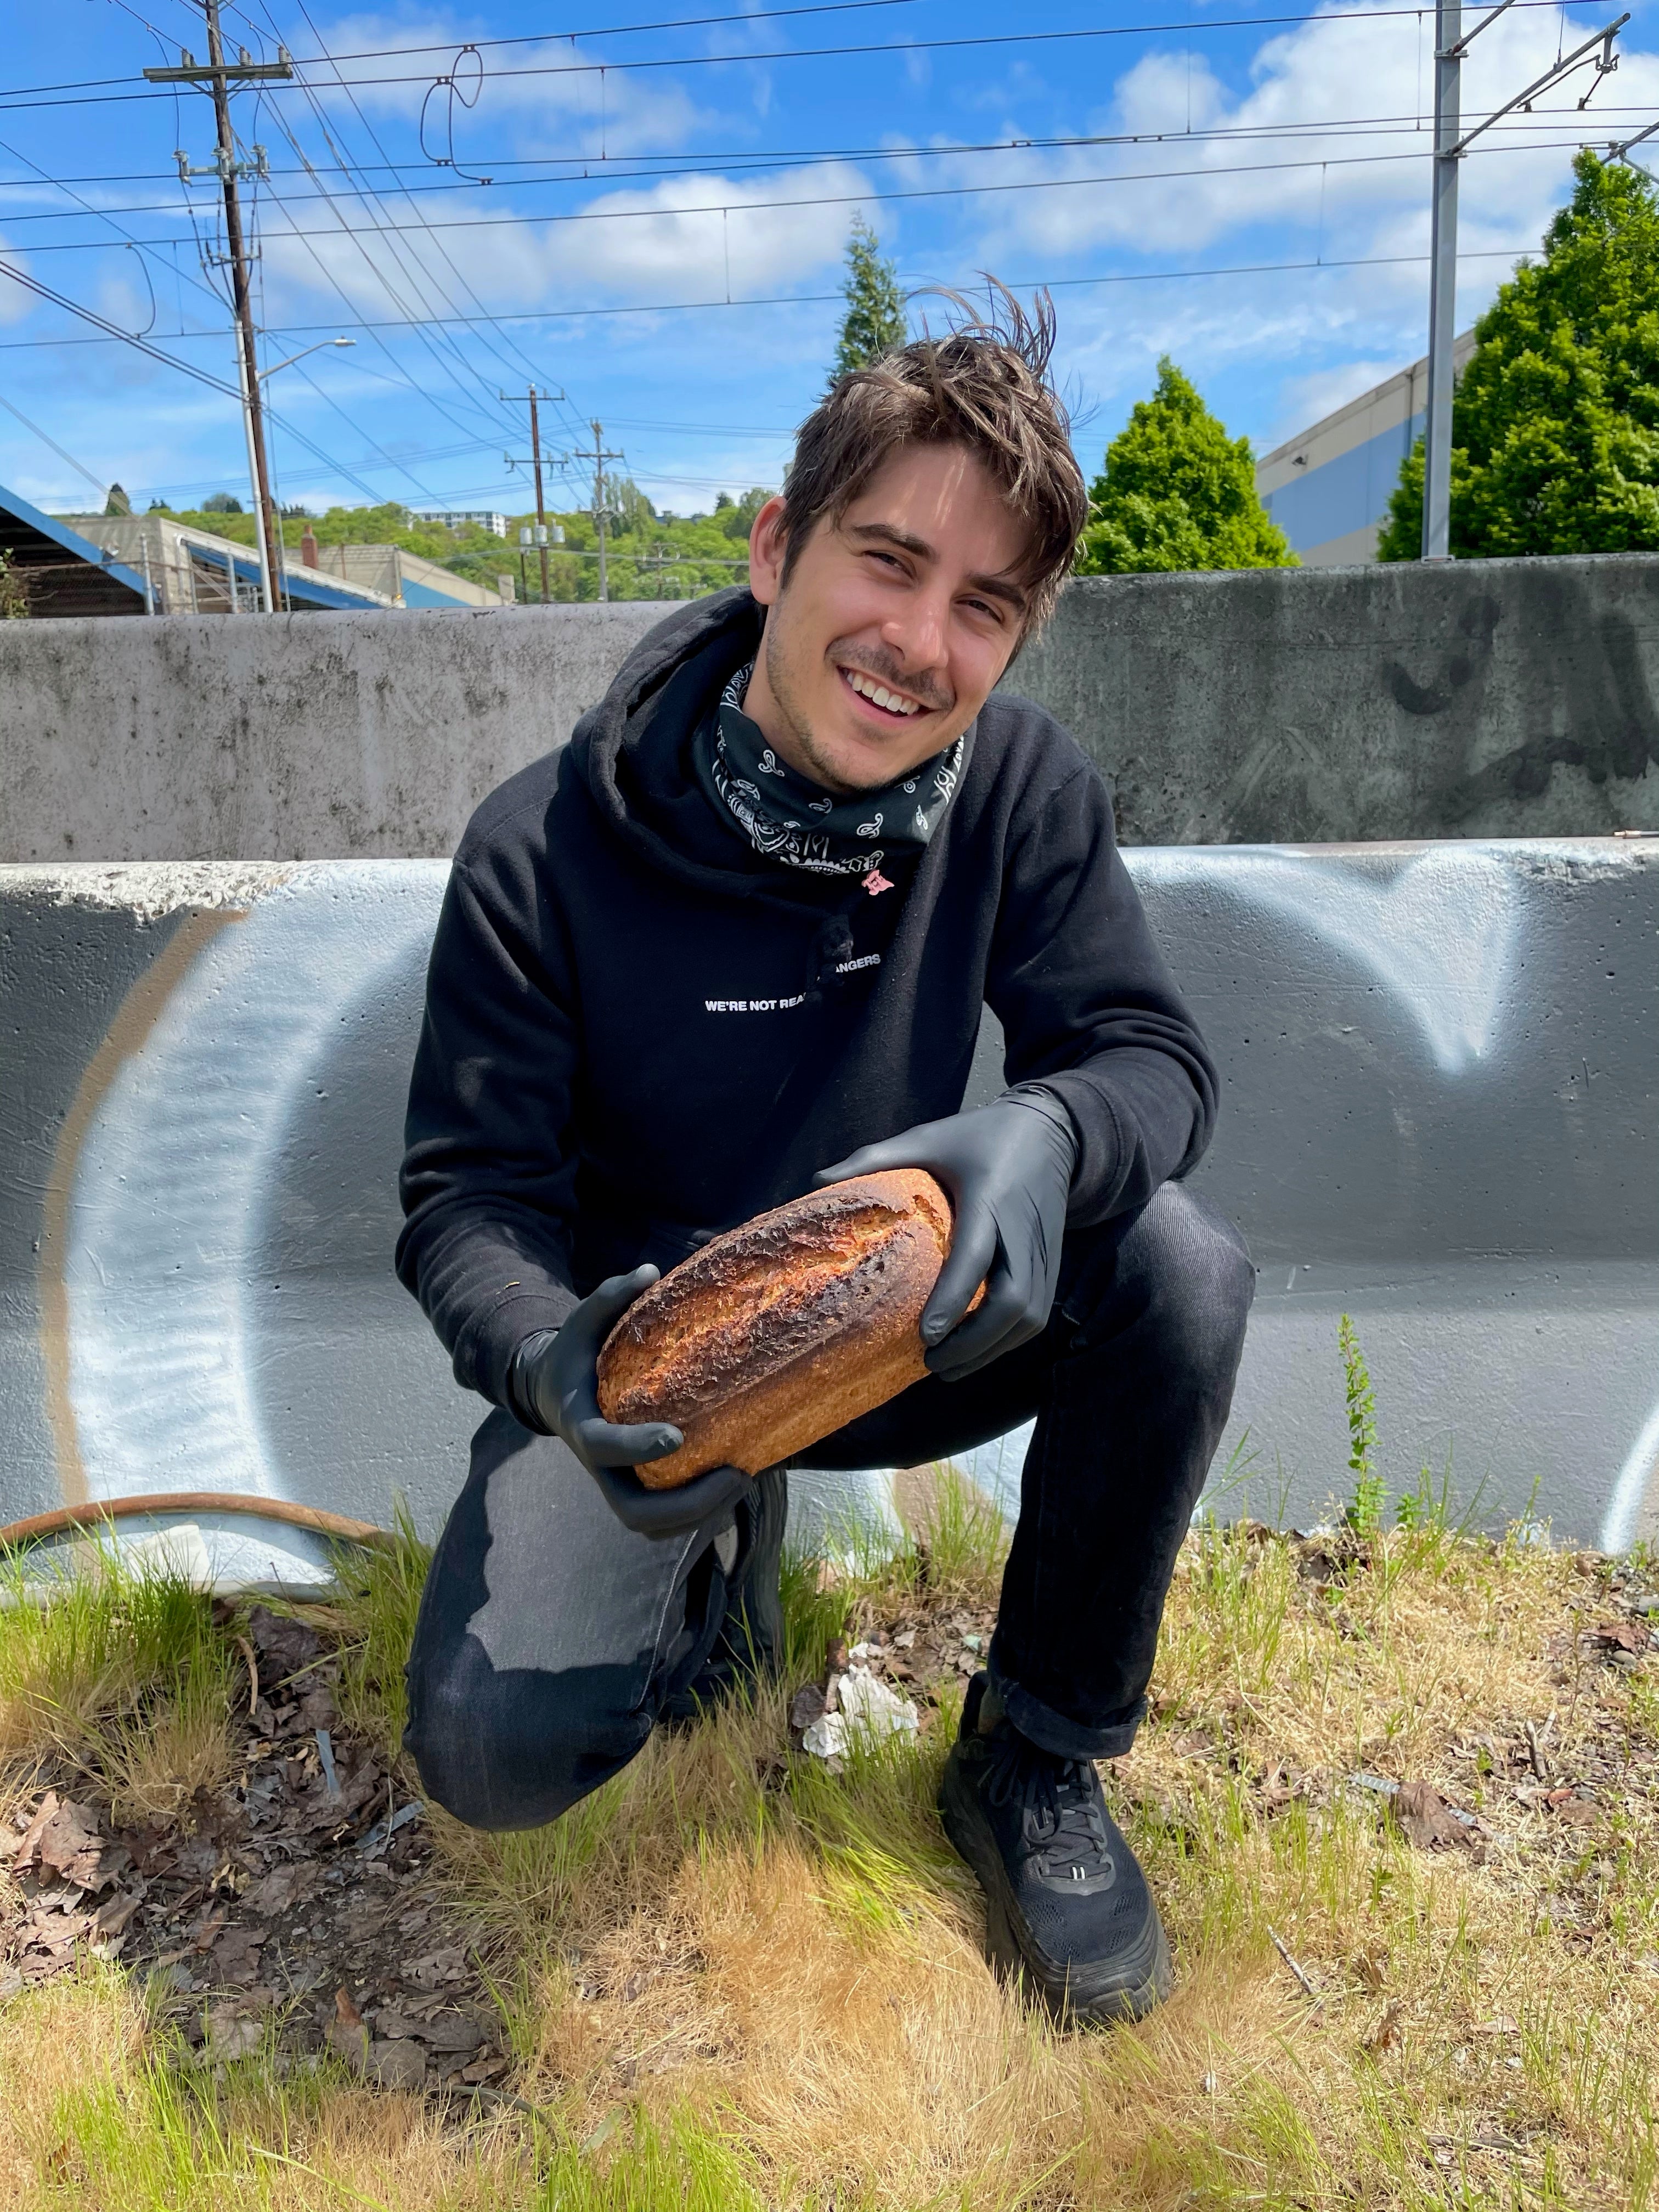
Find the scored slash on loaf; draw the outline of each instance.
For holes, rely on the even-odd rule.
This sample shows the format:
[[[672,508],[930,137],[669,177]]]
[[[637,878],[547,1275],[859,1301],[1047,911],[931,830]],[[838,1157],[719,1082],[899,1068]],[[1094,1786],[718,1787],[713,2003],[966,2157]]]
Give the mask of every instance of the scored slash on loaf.
[[[918,1322],[950,1249],[952,1213],[944,1189],[923,1170],[907,1169],[851,1178],[813,1192],[716,1237],[646,1291],[615,1325],[597,1364],[601,1414],[614,1424],[669,1421],[683,1432],[681,1448],[635,1470],[648,1488],[672,1488],[716,1466],[734,1465],[750,1474],[779,1465],[927,1375]]]

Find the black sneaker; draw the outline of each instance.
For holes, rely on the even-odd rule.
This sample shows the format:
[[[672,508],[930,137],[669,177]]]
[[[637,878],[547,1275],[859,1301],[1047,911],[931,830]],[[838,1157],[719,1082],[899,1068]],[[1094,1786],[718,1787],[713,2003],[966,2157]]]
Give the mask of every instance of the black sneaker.
[[[702,1710],[729,1697],[738,1685],[749,1686],[779,1671],[782,1663],[783,1625],[780,1587],[781,1560],[787,1514],[787,1468],[779,1467],[763,1470],[738,1501],[724,1613],[714,1643],[691,1680],[665,1699],[660,1717],[672,1723],[693,1721]]]
[[[1141,1869],[1109,1813],[1093,1763],[1049,1754],[1022,1736],[1005,1715],[982,1671],[970,1681],[960,1731],[941,1778],[939,1805],[945,1832],[982,1887],[988,1900],[986,1954],[1004,1978],[1027,1979],[1057,2022],[1072,2026],[1140,2018],[1169,1993],[1172,1978],[1166,1940]]]

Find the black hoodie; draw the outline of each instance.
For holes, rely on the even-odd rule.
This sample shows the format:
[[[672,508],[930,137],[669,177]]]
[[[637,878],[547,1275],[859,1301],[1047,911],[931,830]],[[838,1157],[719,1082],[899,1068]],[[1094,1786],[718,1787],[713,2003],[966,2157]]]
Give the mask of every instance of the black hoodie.
[[[647,634],[567,745],[507,781],[477,809],[458,849],[430,958],[426,1015],[409,1098],[397,1267],[451,1352],[458,1381],[501,1404],[513,1350],[531,1332],[556,1326],[601,1277],[650,1259],[665,1269],[716,1232],[803,1192],[816,1171],[861,1146],[961,1109],[984,1002],[1003,1023],[1007,1082],[1039,1080],[1065,1103],[1080,1139],[1068,1218],[1085,1225],[1143,1205],[1163,1182],[1193,1167],[1210,1139],[1216,1107],[1215,1069],[1165,967],[1115,846],[1109,793],[1073,738],[1038,707],[999,694],[980,713],[968,769],[929,845],[881,896],[795,872],[756,853],[702,793],[689,760],[691,734],[759,639],[759,609],[741,587],[686,606]]]

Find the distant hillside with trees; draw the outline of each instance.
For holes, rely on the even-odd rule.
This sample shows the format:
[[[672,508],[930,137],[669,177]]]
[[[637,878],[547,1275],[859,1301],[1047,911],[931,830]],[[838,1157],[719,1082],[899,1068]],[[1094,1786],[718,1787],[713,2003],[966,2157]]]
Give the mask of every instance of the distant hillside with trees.
[[[747,542],[753,519],[770,492],[756,487],[735,500],[721,492],[712,512],[688,516],[660,515],[629,478],[611,479],[606,526],[608,592],[612,599],[689,599],[747,580]],[[412,520],[403,504],[376,506],[335,507],[313,516],[298,506],[285,510],[280,519],[283,546],[297,562],[303,535],[309,527],[319,547],[339,544],[396,545],[492,590],[501,574],[511,574],[520,595],[540,599],[540,554],[519,545],[519,530],[534,526],[534,513],[510,516],[505,541],[478,525],[457,530]],[[549,548],[549,598],[560,604],[593,601],[599,598],[598,530],[591,511],[549,511],[550,522],[563,529],[564,543]],[[216,500],[197,510],[152,509],[251,547],[255,544],[254,517],[247,511],[228,511]]]

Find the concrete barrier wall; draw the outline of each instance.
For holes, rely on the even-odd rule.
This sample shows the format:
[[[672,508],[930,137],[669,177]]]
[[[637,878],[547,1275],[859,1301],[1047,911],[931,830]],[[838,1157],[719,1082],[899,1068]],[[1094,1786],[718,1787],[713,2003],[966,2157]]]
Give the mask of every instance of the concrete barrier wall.
[[[1160,844],[1574,836],[1659,827],[1659,556],[1630,556],[1091,580],[1068,587],[1051,628],[1012,678],[1079,732],[1115,780],[1121,833],[1127,842]]]
[[[1009,682],[1058,713],[1115,782],[1125,842],[1152,844],[1593,834],[1659,827],[1659,556],[1632,556],[1082,580],[1067,587],[1052,630],[1016,665]],[[662,609],[639,604],[488,612],[0,624],[0,860],[274,860],[448,855],[473,805],[504,776],[560,742]]]
[[[1376,1378],[1382,1472],[1400,1489],[1426,1463],[1491,1525],[1535,1505],[1565,1538],[1613,1544],[1659,1529],[1659,848],[1613,841],[1135,852],[1132,869],[1224,1071],[1224,1112],[1202,1183],[1244,1228],[1262,1272],[1227,1455],[1249,1470],[1228,1505],[1308,1519],[1348,1481],[1337,1316],[1352,1313]],[[326,866],[0,869],[0,1518],[81,1497],[188,1489],[254,1491],[385,1521],[400,1490],[431,1531],[458,1486],[480,1403],[453,1387],[443,1353],[390,1272],[404,1097],[445,867],[431,861],[371,861]],[[1018,1455],[992,1450],[976,1462],[982,1478],[1011,1496]],[[988,1030],[975,1083],[995,1088],[1000,1053]]]
[[[636,604],[564,609],[149,619],[0,624],[0,861],[330,859],[449,855],[474,807],[498,782],[562,741],[662,609]]]

